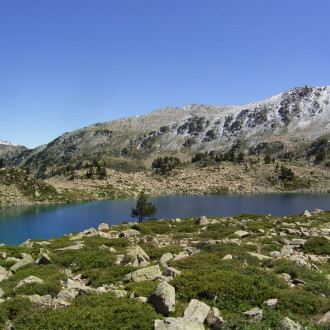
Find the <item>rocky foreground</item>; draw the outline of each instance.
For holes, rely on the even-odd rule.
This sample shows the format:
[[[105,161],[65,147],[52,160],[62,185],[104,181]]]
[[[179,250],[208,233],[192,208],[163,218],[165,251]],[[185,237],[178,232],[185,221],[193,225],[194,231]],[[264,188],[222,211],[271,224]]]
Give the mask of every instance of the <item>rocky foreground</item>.
[[[0,327],[19,329],[99,328],[121,329],[328,329],[330,319],[329,304],[330,286],[329,264],[330,252],[330,211],[315,210],[301,214],[279,218],[271,215],[263,216],[243,214],[231,217],[150,220],[140,224],[128,223],[117,225],[100,224],[98,229],[91,228],[82,232],[48,240],[28,240],[19,246],[0,245]]]

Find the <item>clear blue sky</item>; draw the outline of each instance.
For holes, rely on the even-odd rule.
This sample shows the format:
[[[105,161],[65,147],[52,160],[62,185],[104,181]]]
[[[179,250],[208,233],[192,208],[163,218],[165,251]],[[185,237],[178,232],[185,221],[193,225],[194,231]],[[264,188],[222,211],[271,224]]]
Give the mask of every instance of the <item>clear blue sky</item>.
[[[126,117],[144,114],[166,106],[180,106],[196,103],[218,105],[242,104],[267,98],[290,88],[302,85],[321,86],[330,85],[330,1],[326,0],[157,0],[19,0],[0,0],[0,140],[7,140],[31,147],[47,143],[63,133],[96,123]]]

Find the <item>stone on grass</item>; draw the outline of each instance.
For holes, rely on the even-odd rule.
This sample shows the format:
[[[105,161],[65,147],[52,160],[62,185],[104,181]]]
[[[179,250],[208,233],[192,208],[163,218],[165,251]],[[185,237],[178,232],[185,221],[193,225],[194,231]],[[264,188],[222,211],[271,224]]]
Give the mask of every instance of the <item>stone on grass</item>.
[[[269,256],[267,256],[256,253],[251,252],[247,252],[252,256],[255,257],[259,260],[263,261],[264,260],[268,260],[273,259]]]
[[[132,246],[127,248],[127,256],[128,256],[132,266],[135,267],[144,267],[148,265],[149,257],[146,253],[140,246],[136,245],[137,246]]]
[[[44,282],[43,280],[37,277],[33,276],[30,276],[20,281],[15,288],[18,288],[26,284],[36,283],[37,284],[43,284]]]
[[[291,275],[287,273],[282,273],[278,275],[279,278],[287,282],[291,280]]]
[[[2,297],[4,293],[4,292],[0,287],[0,298],[2,298]]]
[[[289,318],[287,317],[285,317],[282,322],[282,329],[285,330],[298,330],[302,329],[301,325],[300,324],[295,322]]]
[[[98,230],[99,231],[104,231],[109,230],[109,225],[105,223],[101,223],[100,225],[99,223]]]
[[[29,239],[27,240],[21,244],[19,245],[22,247],[28,248],[32,248],[33,246],[33,242]]]
[[[275,309],[278,302],[278,299],[276,298],[272,299],[270,299],[266,301],[263,302],[263,305],[268,307],[272,309]]]
[[[224,323],[224,321],[222,317],[220,315],[220,311],[218,308],[214,307],[212,307],[209,312],[206,318],[206,323],[211,326],[215,325],[219,325]]]
[[[164,269],[162,273],[163,276],[170,276],[175,277],[181,274],[181,271],[178,270],[172,267],[168,267]]]
[[[195,221],[195,224],[202,225],[207,225],[211,222],[205,217],[207,216],[203,216],[199,218]]]
[[[156,311],[164,315],[167,315],[175,310],[175,288],[171,285],[166,282],[161,282],[156,288],[155,292],[149,297],[148,302],[149,303],[154,307]]]
[[[323,315],[323,317],[316,323],[321,324],[326,323],[330,323],[330,311],[327,312],[327,313]]]
[[[22,258],[12,266],[10,267],[10,271],[12,271],[14,273],[19,269],[24,267],[29,264],[33,264],[34,263],[34,259],[28,254],[23,253],[21,254]]]
[[[204,330],[204,328],[203,324],[195,319],[188,317],[179,317],[177,318],[169,317],[162,320],[155,320],[154,323],[154,330]]]
[[[192,299],[187,307],[184,312],[184,317],[190,317],[202,323],[203,324],[210,310],[210,307],[206,304],[196,299]]]
[[[55,249],[57,250],[55,251],[59,251],[74,250],[78,250],[83,248],[84,247],[84,243],[82,241],[78,241],[73,245],[62,248]]]
[[[250,235],[250,233],[246,231],[240,230],[237,231],[233,234],[240,237],[240,238],[244,238]]]
[[[165,253],[165,255],[164,253],[160,259],[160,263],[162,263],[162,264],[167,262],[172,259],[173,259],[173,254],[171,253]]]
[[[312,216],[310,212],[307,210],[305,210],[302,215],[309,218],[310,217]]]
[[[0,282],[7,279],[13,275],[11,271],[9,271],[3,267],[1,265],[0,267]]]
[[[136,230],[132,229],[129,229],[122,231],[119,235],[120,238],[128,238],[133,237],[140,236],[140,232]]]
[[[127,291],[125,290],[121,290],[117,289],[119,290],[113,290],[109,292],[111,292],[118,298],[126,297],[127,295]]]
[[[150,266],[145,268],[139,269],[133,272],[126,275],[125,276],[124,281],[127,282],[138,282],[146,280],[154,280],[161,276],[162,275],[160,269],[158,265],[153,265],[155,266]]]
[[[42,254],[35,262],[35,264],[40,265],[38,264],[42,264],[46,265],[51,263],[51,260],[48,254],[46,253],[42,253]]]
[[[274,259],[278,258],[281,254],[281,253],[277,251],[273,251],[269,253],[270,257],[274,258]]]
[[[261,321],[263,316],[263,312],[262,309],[258,308],[252,308],[252,309],[243,313],[246,317],[250,317],[255,319]]]
[[[233,258],[231,254],[228,254],[221,259],[223,260],[232,260]]]
[[[63,290],[59,292],[57,296],[57,299],[66,301],[70,301],[74,299],[77,296],[78,292],[71,292],[67,290]]]

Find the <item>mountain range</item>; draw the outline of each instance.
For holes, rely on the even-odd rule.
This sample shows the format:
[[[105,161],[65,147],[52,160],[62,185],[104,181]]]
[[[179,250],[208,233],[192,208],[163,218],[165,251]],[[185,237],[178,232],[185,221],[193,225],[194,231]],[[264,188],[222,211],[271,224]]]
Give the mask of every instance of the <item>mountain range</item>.
[[[11,165],[25,166],[46,173],[52,168],[70,164],[81,165],[96,158],[116,167],[131,168],[142,168],[158,156],[176,156],[186,161],[195,153],[208,151],[225,152],[234,147],[246,153],[251,152],[264,152],[277,153],[291,151],[304,146],[321,137],[329,138],[330,126],[330,86],[320,87],[303,86],[294,88],[264,100],[243,105],[233,106],[213,106],[196,104],[179,107],[166,107],[141,116],[119,119],[107,122],[95,124],[60,136],[46,145],[31,149],[24,149],[14,154],[5,156]]]

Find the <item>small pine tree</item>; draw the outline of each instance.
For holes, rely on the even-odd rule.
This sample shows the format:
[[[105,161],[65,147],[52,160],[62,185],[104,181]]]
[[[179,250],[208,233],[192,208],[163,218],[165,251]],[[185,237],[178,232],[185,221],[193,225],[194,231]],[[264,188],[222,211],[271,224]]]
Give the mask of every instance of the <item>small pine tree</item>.
[[[131,217],[140,219],[139,220],[139,222],[143,222],[143,221],[146,217],[150,218],[152,216],[156,214],[157,210],[156,206],[150,202],[148,202],[148,200],[149,196],[146,194],[144,190],[142,190],[139,195],[136,203],[136,207],[132,208]]]

